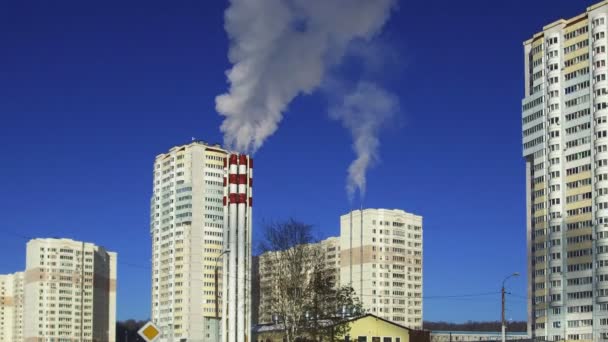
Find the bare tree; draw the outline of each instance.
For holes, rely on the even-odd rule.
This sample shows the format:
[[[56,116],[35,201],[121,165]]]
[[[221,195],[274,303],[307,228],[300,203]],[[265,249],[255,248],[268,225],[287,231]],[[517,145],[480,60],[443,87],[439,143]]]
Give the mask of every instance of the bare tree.
[[[261,291],[265,297],[275,322],[280,322],[286,342],[293,342],[300,337],[309,337],[315,340],[332,340],[337,336],[345,336],[348,332],[348,324],[340,324],[346,317],[362,312],[360,302],[356,297],[353,289],[348,287],[340,288],[336,282],[337,275],[335,267],[327,267],[325,259],[325,251],[321,245],[317,243],[312,234],[312,226],[297,221],[292,218],[284,222],[273,223],[264,225],[264,238],[260,246],[260,271],[271,274],[261,285]]]

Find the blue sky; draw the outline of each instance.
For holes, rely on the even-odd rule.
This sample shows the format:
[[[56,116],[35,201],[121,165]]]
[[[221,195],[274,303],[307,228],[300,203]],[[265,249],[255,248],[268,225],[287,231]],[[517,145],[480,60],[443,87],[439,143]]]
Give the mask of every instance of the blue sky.
[[[5,1],[0,4],[0,188],[0,274],[24,269],[26,237],[67,237],[93,242],[119,252],[118,319],[149,317],[149,262],[150,257],[149,210],[154,155],[196,137],[213,142],[223,140],[218,128],[222,120],[215,112],[214,97],[226,91],[227,41],[223,26],[224,1],[92,1]],[[364,207],[398,208],[424,216],[424,320],[498,320],[500,316],[500,283],[507,274],[526,271],[524,162],[521,156],[520,104],[523,93],[523,41],[551,21],[581,13],[592,1],[541,0],[492,2],[439,0],[435,1],[401,1],[380,39],[399,56],[381,76],[382,84],[399,96],[402,108],[397,124],[381,133],[380,162],[369,173]],[[281,126],[256,155],[254,230],[265,221],[294,217],[314,225],[319,237],[339,234],[339,217],[351,208],[345,192],[346,169],[354,157],[348,132],[327,116],[327,100],[317,93],[297,98],[290,107]],[[526,320],[525,277],[510,280],[507,318]],[[496,294],[472,297],[440,298],[436,296],[488,293]]]

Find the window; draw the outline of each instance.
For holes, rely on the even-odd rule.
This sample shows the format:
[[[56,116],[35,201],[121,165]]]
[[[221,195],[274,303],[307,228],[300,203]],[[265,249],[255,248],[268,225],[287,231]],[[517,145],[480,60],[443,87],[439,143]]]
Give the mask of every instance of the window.
[[[367,342],[367,337],[365,336],[359,336],[357,340],[359,342]]]
[[[581,62],[585,61],[589,59],[589,55],[587,54],[583,54],[567,60],[563,63],[566,68]]]
[[[585,68],[578,69],[575,71],[565,74],[565,80],[569,80],[579,76],[588,74],[589,72],[589,67],[585,67]]]
[[[390,337],[384,337],[383,340],[383,342],[392,342],[392,338]]]
[[[580,35],[588,32],[588,26],[582,26],[584,27],[579,28],[564,35],[564,39],[567,40],[571,39]],[[557,38],[554,38],[556,41],[557,42]]]

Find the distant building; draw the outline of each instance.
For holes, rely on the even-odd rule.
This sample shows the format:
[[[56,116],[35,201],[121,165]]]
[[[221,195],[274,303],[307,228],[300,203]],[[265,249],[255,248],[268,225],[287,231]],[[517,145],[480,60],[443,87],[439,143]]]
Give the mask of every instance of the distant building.
[[[258,323],[268,323],[272,322],[272,318],[274,313],[272,309],[272,299],[277,295],[275,291],[277,284],[276,282],[281,278],[281,274],[276,271],[277,269],[273,264],[277,258],[277,253],[279,256],[285,251],[274,251],[272,252],[267,252],[259,256],[259,264],[256,270],[258,275],[253,279],[258,283],[252,286],[259,289],[259,306],[256,306],[258,313]],[[334,280],[336,284],[339,284],[339,261],[340,255],[339,238],[335,237],[331,237],[312,245],[311,243],[312,248],[320,247],[321,256],[324,260],[321,262],[325,263],[327,268],[332,270],[335,278]],[[317,263],[317,260],[312,261]]]
[[[608,66],[608,1],[604,1],[587,8],[582,14],[568,19],[562,19],[549,23],[524,42],[525,97],[522,101],[522,133],[523,155],[525,159],[528,269],[528,330],[532,339],[552,341],[574,340],[581,341],[597,341],[608,339]]]
[[[340,241],[340,237],[330,237],[320,242],[321,247],[324,253],[326,268],[334,271],[335,276],[334,280],[336,284],[341,284],[340,280],[341,250]]]
[[[167,152],[157,155],[153,167],[153,194],[151,200],[151,213],[150,232],[152,239],[152,293],[151,319],[164,332],[158,341],[171,342],[186,339],[193,342],[216,341],[220,332],[231,331],[228,342],[235,340],[237,334],[243,338],[250,330],[251,323],[250,272],[252,264],[251,251],[252,160],[249,156],[235,154],[217,145],[212,145],[199,141],[194,141],[188,144],[174,147]],[[220,276],[216,284],[214,272],[217,266]],[[221,299],[216,305],[216,285]],[[216,309],[218,318],[223,318],[220,323],[216,317]]]
[[[322,250],[326,267],[335,270],[336,284],[352,286],[366,311],[390,321],[416,329],[421,329],[422,322],[422,217],[399,210],[377,209],[366,209],[362,211],[357,210],[342,216],[340,222],[340,237],[331,237],[318,243]],[[260,290],[259,323],[272,323],[271,299],[273,295],[271,283],[279,276],[270,263],[271,254],[281,252],[268,252],[260,256],[259,272]]]
[[[431,331],[431,342],[469,342],[492,341],[501,341],[502,337],[501,332],[489,331],[491,332],[483,331]],[[506,340],[511,341],[525,342],[530,340],[529,335],[525,332],[510,332],[506,331]]]
[[[5,275],[0,275],[0,341],[14,342],[19,341],[23,341],[23,297],[24,287],[23,282],[24,276],[24,272],[17,272],[17,273]]]
[[[26,271],[0,277],[0,287],[2,299],[0,309],[0,328],[2,332],[1,341],[38,341],[65,340],[89,342],[98,341],[115,341],[116,308],[116,267],[117,255],[93,244],[66,239],[34,239],[27,242]]]
[[[363,308],[373,314],[396,323],[415,329],[422,329],[422,323],[423,245],[422,217],[401,210],[377,209],[355,210],[348,214],[342,215],[340,221],[340,245],[341,249],[340,264],[340,282],[344,285],[350,284],[362,300]]]

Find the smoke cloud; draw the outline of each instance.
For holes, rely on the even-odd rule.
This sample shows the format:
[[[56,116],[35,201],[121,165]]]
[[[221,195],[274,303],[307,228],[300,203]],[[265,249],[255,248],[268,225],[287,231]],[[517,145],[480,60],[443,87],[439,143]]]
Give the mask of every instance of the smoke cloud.
[[[319,87],[329,69],[340,62],[350,43],[356,40],[369,40],[381,30],[397,0],[231,0],[225,15],[225,28],[230,39],[229,61],[234,65],[226,74],[230,85],[229,92],[216,97],[216,110],[225,117],[221,126],[226,146],[240,151],[252,153],[261,147],[266,139],[275,132],[289,103],[300,94],[309,94]],[[377,146],[377,138],[367,135],[361,138],[357,132],[377,131],[375,129],[352,129],[356,148],[359,157],[351,167],[349,174],[353,174],[357,186],[365,184],[365,176],[358,173],[365,170],[370,163],[364,159],[372,157],[363,146],[365,139],[371,140]],[[346,122],[347,113],[367,112],[367,108],[354,104],[343,110],[338,110],[342,121]],[[369,86],[362,85],[361,92],[371,91],[377,95]],[[363,101],[358,99],[363,93],[351,97],[352,102]]]
[[[359,190],[360,197],[364,197],[366,186],[366,170],[377,161],[378,157],[379,138],[378,137],[380,129],[391,119],[398,110],[399,104],[398,99],[392,94],[370,82],[361,81],[352,92],[345,95],[342,104],[331,107],[329,113],[331,118],[340,121],[345,128],[349,130],[353,138],[353,148],[357,156],[348,169],[348,179],[346,188],[350,200],[353,200],[355,192]]]

